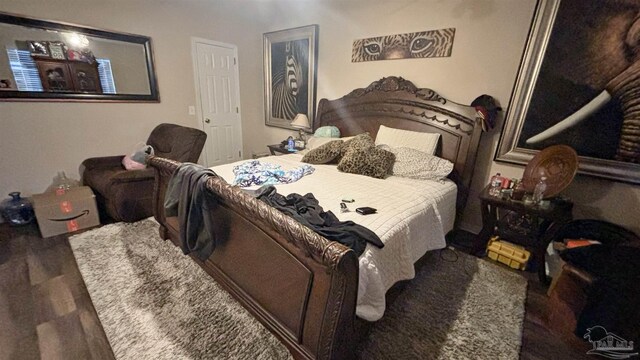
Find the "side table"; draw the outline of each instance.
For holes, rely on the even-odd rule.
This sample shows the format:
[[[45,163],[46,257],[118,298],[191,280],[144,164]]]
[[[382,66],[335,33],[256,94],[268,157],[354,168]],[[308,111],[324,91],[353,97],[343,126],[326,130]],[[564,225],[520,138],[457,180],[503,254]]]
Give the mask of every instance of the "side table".
[[[562,225],[572,220],[573,202],[559,198],[550,199],[550,204],[546,208],[535,205],[528,205],[523,202],[489,195],[489,185],[479,195],[482,211],[483,227],[474,244],[474,253],[478,254],[484,251],[491,236],[496,234],[505,240],[531,249],[533,258],[538,264],[538,276],[541,282],[548,284],[545,268],[545,253],[555,231]]]
[[[288,154],[295,153],[300,150],[304,150],[300,148],[295,148],[296,151],[290,151],[286,148],[284,147],[280,144],[275,144],[273,145],[267,145],[271,155]]]

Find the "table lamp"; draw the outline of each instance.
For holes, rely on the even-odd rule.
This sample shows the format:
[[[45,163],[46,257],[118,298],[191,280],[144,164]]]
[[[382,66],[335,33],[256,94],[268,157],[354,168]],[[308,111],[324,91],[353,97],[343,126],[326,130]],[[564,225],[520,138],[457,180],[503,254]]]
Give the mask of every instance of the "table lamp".
[[[303,141],[305,141],[304,142],[306,146],[306,138],[304,135],[304,131],[305,129],[309,129],[311,128],[309,120],[306,114],[298,113],[295,117],[291,123],[291,127],[292,126],[299,129],[299,139]]]

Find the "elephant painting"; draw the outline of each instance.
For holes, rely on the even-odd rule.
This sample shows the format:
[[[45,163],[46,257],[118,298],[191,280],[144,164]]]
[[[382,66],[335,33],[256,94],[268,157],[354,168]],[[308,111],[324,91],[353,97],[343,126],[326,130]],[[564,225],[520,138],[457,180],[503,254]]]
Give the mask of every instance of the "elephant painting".
[[[640,0],[562,0],[559,5],[546,49],[517,144],[521,148],[538,150],[554,144],[566,144],[572,146],[580,156],[640,164]]]

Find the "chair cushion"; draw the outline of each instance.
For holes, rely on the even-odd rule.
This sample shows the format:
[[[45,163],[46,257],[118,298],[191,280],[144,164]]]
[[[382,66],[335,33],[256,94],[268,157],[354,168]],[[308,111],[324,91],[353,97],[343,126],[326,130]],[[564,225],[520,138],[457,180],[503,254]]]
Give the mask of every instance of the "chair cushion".
[[[97,192],[106,197],[108,196],[109,187],[111,186],[112,182],[112,178],[121,172],[126,172],[125,168],[109,167],[107,168],[99,168],[93,169],[84,173],[83,178],[83,183],[88,186],[92,188],[94,192]]]
[[[153,169],[135,170],[127,170],[120,166],[118,167],[114,167],[96,168],[84,173],[83,180],[84,184],[91,187],[95,191],[108,198],[111,186],[116,184],[134,181],[152,181],[154,177]]]

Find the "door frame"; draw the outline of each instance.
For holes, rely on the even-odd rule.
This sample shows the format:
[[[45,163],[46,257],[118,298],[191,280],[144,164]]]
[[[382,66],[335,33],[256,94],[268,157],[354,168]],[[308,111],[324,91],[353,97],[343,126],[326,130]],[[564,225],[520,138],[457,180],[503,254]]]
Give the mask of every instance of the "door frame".
[[[200,125],[200,129],[207,133],[205,126],[203,115],[199,79],[197,49],[197,43],[229,48],[233,50],[235,61],[235,68],[237,83],[236,90],[236,94],[238,101],[238,112],[237,112],[239,119],[239,143],[240,159],[244,158],[242,126],[242,121],[240,99],[240,87],[238,49],[236,45],[202,38],[196,37],[191,37],[191,48],[192,64],[194,76],[194,81],[196,100],[196,117]],[[205,141],[205,151],[203,151],[203,157],[206,167],[209,167],[206,148],[207,145]]]

